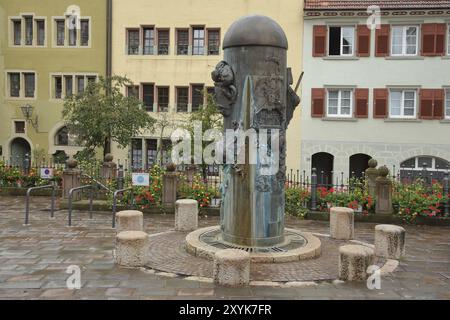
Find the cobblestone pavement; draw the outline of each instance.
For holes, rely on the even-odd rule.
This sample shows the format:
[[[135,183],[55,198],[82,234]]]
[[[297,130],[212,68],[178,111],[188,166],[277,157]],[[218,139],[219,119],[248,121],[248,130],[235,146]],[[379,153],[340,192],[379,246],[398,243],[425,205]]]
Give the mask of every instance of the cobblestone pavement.
[[[34,197],[31,206],[30,226],[23,226],[25,199],[21,197],[0,197],[0,299],[202,299],[398,299],[450,299],[450,227],[407,226],[406,256],[392,275],[382,278],[380,290],[369,290],[364,283],[334,283],[324,282],[314,286],[283,288],[267,286],[253,286],[241,288],[223,288],[207,282],[187,280],[134,269],[120,268],[114,264],[112,253],[115,232],[111,227],[111,213],[94,213],[94,219],[90,220],[87,212],[74,211],[73,227],[67,227],[67,211],[57,211],[55,220],[49,218],[50,202],[48,198]],[[145,226],[147,233],[153,233],[170,230],[173,225],[173,215],[145,215]],[[304,221],[288,217],[286,221],[287,226],[310,232],[328,233],[328,222]],[[81,266],[81,289],[77,290],[66,289],[67,269],[71,264]],[[364,223],[356,223],[356,239],[373,243],[373,232],[374,224]],[[201,217],[200,227],[217,224],[217,217]]]

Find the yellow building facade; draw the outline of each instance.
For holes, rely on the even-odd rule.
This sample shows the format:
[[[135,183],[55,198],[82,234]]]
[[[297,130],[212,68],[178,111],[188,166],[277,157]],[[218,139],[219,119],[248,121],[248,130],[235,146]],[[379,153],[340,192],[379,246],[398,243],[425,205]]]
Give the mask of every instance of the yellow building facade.
[[[74,6],[74,1],[68,0],[30,0],[12,1],[0,0],[0,72],[0,116],[0,158],[17,165],[23,164],[24,158],[45,158],[47,162],[55,156],[61,159],[74,154],[82,148],[73,145],[72,139],[65,129],[61,117],[64,96],[78,92],[86,86],[87,81],[92,81],[105,74],[106,66],[106,16],[107,0],[94,1],[78,0]]]
[[[236,19],[248,14],[262,14],[270,17],[279,23],[284,30],[289,41],[288,58],[288,66],[292,67],[294,82],[302,72],[302,58],[301,54],[303,15],[303,0],[231,0],[226,2],[217,0],[168,0],[162,1],[134,0],[127,1],[113,0],[112,73],[127,77],[134,82],[135,88],[127,88],[127,94],[138,94],[153,118],[170,120],[171,124],[165,128],[163,135],[166,141],[172,131],[186,119],[188,112],[195,110],[202,101],[201,89],[212,90],[213,84],[210,73],[222,58],[222,40],[228,28]],[[166,142],[160,140],[160,129],[155,132],[144,132],[134,139],[129,149],[122,149],[112,146],[112,151],[116,159],[131,159],[133,167],[144,167],[152,164],[155,160],[157,147]],[[287,168],[298,169],[300,162],[300,108],[297,108],[287,133]]]

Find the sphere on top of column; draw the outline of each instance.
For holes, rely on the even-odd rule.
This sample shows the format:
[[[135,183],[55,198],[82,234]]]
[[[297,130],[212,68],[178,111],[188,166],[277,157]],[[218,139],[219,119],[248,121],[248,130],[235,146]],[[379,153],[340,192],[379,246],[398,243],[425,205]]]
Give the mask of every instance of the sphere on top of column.
[[[278,47],[288,49],[288,42],[285,33],[279,24],[269,17],[260,15],[248,15],[236,20],[229,28],[224,37],[223,45],[223,49],[230,47],[243,46],[250,46],[254,45]]]

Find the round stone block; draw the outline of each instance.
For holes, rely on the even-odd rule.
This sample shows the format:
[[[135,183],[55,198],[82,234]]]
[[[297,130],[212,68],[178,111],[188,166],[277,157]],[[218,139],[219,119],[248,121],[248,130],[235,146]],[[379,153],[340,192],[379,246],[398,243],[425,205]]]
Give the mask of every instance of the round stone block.
[[[381,224],[375,226],[375,255],[381,257],[392,259],[400,259],[405,253],[405,234],[406,232],[404,228],[396,225]]]
[[[175,231],[195,231],[198,227],[198,203],[196,200],[188,199],[184,199],[175,201]]]
[[[123,210],[125,211],[121,211],[116,214],[116,228],[118,233],[124,231],[143,231],[143,214],[141,211],[133,210]]]
[[[368,267],[373,264],[374,258],[374,249],[361,245],[345,245],[340,247],[339,248],[339,279],[343,280],[354,281],[361,281],[366,280],[368,276],[367,271]]]
[[[147,233],[140,231],[123,231],[118,233],[116,237],[116,254],[115,258],[117,264],[124,266],[133,267],[138,267],[143,266],[147,263],[148,259],[149,239]]]
[[[214,282],[223,286],[241,286],[248,285],[250,281],[250,254],[246,251],[235,249],[224,249],[215,253],[214,259],[213,274]]]
[[[346,240],[353,239],[354,233],[354,210],[350,208],[342,207],[332,207],[330,210],[330,234],[332,238]]]

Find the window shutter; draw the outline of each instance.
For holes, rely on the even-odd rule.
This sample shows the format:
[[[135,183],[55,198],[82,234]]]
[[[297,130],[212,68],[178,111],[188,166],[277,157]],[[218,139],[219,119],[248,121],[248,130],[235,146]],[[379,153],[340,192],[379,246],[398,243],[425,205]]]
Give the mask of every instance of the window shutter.
[[[380,57],[385,57],[389,55],[389,47],[390,29],[390,25],[386,24],[381,24],[380,29],[376,29],[376,49],[375,56]]]
[[[367,118],[368,116],[368,105],[369,93],[369,89],[366,89],[358,88],[356,89],[355,90],[355,102],[356,100],[355,107],[355,116],[358,118]]]
[[[421,89],[420,94],[420,106],[419,117],[422,119],[433,119],[433,104],[434,90],[432,89]]]
[[[446,43],[446,36],[447,26],[444,22],[444,24],[436,24],[436,55],[441,56],[447,55],[446,54],[446,47],[445,49]]]
[[[316,25],[314,26],[313,27],[313,57],[321,57],[326,55],[326,48],[327,30],[327,26],[321,25]]]
[[[435,56],[436,52],[436,41],[435,43],[436,37],[436,24],[432,23],[427,23],[429,24],[422,24],[422,55],[425,56]]]
[[[374,104],[373,117],[376,118],[386,118],[388,114],[387,110],[388,102],[388,89],[383,88],[381,89],[374,89]]]
[[[325,103],[325,89],[321,88],[312,88],[311,97],[312,105],[311,112],[311,116],[314,117],[323,117],[324,113]]]
[[[370,55],[370,44],[371,30],[365,25],[358,25],[357,28],[357,51],[358,56],[363,57],[369,57]]]
[[[434,90],[434,99],[433,118],[436,119],[443,119],[444,117],[444,104],[445,90],[443,89],[438,89]]]

